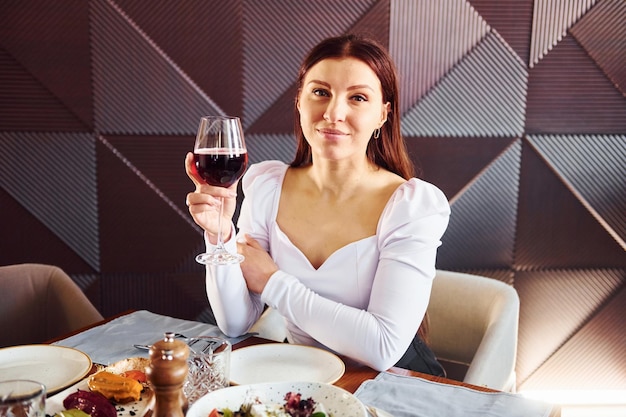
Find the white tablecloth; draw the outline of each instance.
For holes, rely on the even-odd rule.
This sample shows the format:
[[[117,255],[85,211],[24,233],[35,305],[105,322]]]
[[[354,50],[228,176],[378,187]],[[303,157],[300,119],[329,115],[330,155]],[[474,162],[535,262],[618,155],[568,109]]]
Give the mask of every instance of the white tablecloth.
[[[464,387],[438,383],[419,378],[403,376],[384,372],[378,375],[375,379],[366,381],[355,391],[355,396],[365,404],[371,405],[389,413],[395,417],[548,417],[552,409],[552,405],[528,399],[519,395],[501,392],[491,393],[474,390]]]
[[[217,326],[206,323],[184,320],[161,315],[143,310],[122,316],[111,321],[78,334],[54,343],[57,345],[75,348],[89,355],[94,363],[108,365],[129,357],[148,357],[148,351],[135,348],[134,344],[150,345],[163,338],[165,331],[180,333],[188,337],[203,336],[218,336],[226,338],[233,344],[243,340],[248,337],[228,338],[221,332]]]

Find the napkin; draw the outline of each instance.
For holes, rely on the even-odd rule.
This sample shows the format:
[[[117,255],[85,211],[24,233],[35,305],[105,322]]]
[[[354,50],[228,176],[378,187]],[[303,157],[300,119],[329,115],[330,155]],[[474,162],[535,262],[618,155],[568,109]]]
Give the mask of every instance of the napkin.
[[[486,392],[478,391],[465,387],[439,383],[415,377],[411,377],[382,372],[374,379],[363,382],[357,390],[354,395],[362,402],[388,412],[395,417],[544,417],[548,417],[552,409],[552,405],[522,397],[518,395],[502,392]]]
[[[234,344],[249,337],[249,335],[232,338],[226,337],[217,326],[211,324],[174,318],[153,313],[145,310],[141,310],[117,318],[113,320],[62,340],[55,342],[54,344],[77,349],[89,355],[94,363],[108,365],[129,357],[148,357],[148,351],[135,348],[132,344],[141,344],[150,345],[163,338],[165,332],[175,332],[183,334],[188,337],[205,336],[217,336],[225,338]]]

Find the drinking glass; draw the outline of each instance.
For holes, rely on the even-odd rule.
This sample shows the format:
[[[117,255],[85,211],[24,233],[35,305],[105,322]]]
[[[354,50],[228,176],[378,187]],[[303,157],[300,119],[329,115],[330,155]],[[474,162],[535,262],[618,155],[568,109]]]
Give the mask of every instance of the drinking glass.
[[[38,382],[29,380],[8,380],[0,382],[0,417],[45,417],[45,409],[46,387],[42,384]]]
[[[230,359],[232,347],[229,341],[223,338],[206,336],[201,336],[188,339],[187,343],[189,347],[190,354],[188,360],[189,370],[183,387],[183,391],[190,405],[203,396],[210,392],[223,388],[228,387],[230,383]]]
[[[239,117],[221,116],[206,116],[201,118],[195,142],[194,149],[195,164],[198,174],[210,185],[227,188],[233,185],[241,178],[247,167],[248,159],[241,123]],[[202,264],[211,264],[216,265],[238,263],[243,262],[243,256],[236,253],[230,253],[225,249],[222,238],[222,221],[224,201],[222,197],[220,204],[218,223],[217,246],[212,252],[199,254],[195,260]]]

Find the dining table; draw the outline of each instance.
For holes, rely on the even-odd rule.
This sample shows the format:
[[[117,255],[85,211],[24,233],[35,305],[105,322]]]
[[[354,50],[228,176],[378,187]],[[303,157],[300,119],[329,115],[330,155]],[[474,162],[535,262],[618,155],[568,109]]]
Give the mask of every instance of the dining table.
[[[447,378],[422,373],[396,367],[380,372],[345,356],[337,355],[345,364],[345,372],[332,384],[353,394],[361,400],[374,401],[378,398],[391,395],[408,395],[411,399],[419,396],[421,391],[426,398],[423,404],[432,403],[434,397],[439,399],[447,407],[458,398],[459,404],[452,404],[451,412],[431,415],[461,416],[472,415],[461,410],[468,405],[466,401],[485,401],[478,407],[499,407],[509,410],[517,409],[517,416],[561,417],[561,410],[558,404],[549,404],[525,398],[515,393],[508,393]],[[220,336],[228,339],[232,344],[233,351],[247,347],[277,342],[260,337],[256,334],[248,334],[235,338],[227,338],[214,324],[185,320],[158,314],[145,310],[131,310],[109,317],[100,322],[48,341],[49,344],[77,349],[89,355],[93,362],[92,372],[114,362],[128,357],[141,356],[148,357],[148,351],[136,349],[133,344],[150,344],[159,340],[165,332],[176,332],[191,336],[201,335]],[[487,412],[481,415],[496,417],[514,415],[509,413],[500,414]],[[387,384],[380,386],[384,393],[374,390],[377,384]],[[391,400],[408,401],[408,398],[391,398]],[[388,386],[394,387],[389,391]]]

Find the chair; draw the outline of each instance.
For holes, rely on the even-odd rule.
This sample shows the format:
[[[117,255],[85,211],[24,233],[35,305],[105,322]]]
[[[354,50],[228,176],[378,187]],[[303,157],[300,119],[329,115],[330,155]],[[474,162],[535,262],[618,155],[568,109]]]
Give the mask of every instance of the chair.
[[[504,391],[515,391],[515,367],[517,348],[519,309],[519,296],[512,286],[498,280],[470,274],[438,270],[433,285],[428,311],[429,319],[429,345],[440,361],[467,366],[467,371],[462,381],[467,383]]]
[[[103,319],[103,317],[71,278],[61,269],[54,266],[38,264],[21,264],[17,265],[0,266],[0,330],[0,347],[17,345],[42,343],[54,338],[92,324]]]
[[[445,366],[451,364],[466,370],[463,382],[504,391],[515,391],[515,366],[517,346],[519,310],[519,298],[515,289],[511,286],[498,280],[470,274],[438,270],[435,277],[428,309],[429,323],[429,346]],[[276,341],[283,341],[287,335],[283,317],[274,310],[268,308],[250,331],[258,332],[260,337]]]

